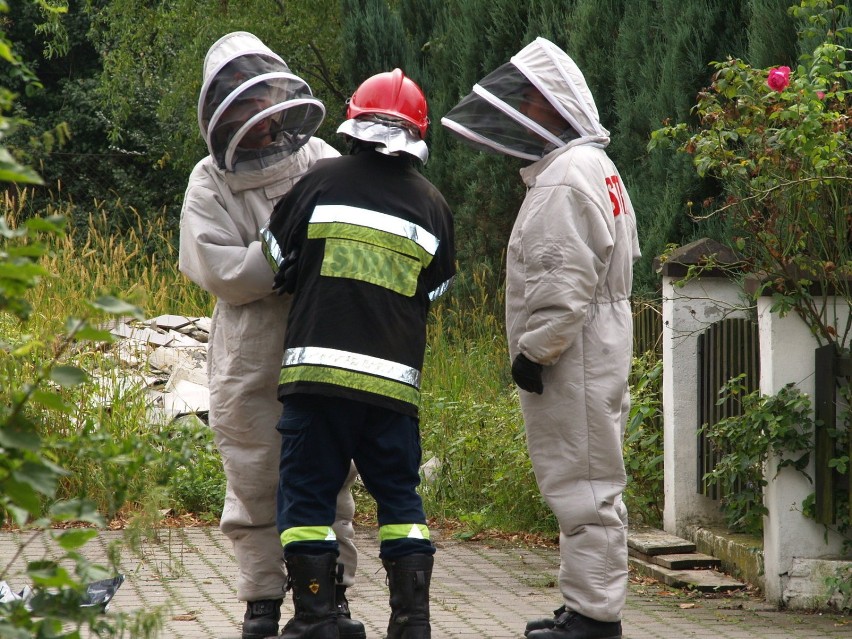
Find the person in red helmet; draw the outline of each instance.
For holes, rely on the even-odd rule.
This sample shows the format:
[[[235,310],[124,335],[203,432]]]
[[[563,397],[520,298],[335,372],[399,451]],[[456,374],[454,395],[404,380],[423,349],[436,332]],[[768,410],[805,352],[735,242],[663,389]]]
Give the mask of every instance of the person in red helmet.
[[[251,33],[239,31],[224,35],[211,46],[204,58],[197,124],[210,153],[196,164],[189,178],[180,218],[179,269],[187,278],[216,297],[207,354],[210,397],[209,421],[228,482],[219,528],[232,542],[237,566],[236,591],[238,599],[246,602],[241,639],[262,639],[277,634],[287,580],[276,525],[279,437],[273,426],[280,413],[275,377],[280,366],[285,327],[280,318],[289,311],[290,297],[274,295],[272,280],[257,233],[267,222],[274,205],[316,160],[340,155],[334,148],[313,135],[325,117],[325,106],[315,98],[306,82],[290,70],[285,61]],[[341,540],[341,565],[346,565],[338,584],[340,638],[366,639],[363,623],[351,618],[344,590],[354,583],[357,558],[352,521],[356,507],[349,489],[357,476],[354,467],[339,497],[339,508],[334,527]]]
[[[293,294],[278,393],[284,409],[277,428],[281,432],[279,527],[296,613],[281,635],[286,638],[332,639],[338,636],[334,620],[334,574],[339,545],[332,530],[336,499],[353,459],[366,488],[377,501],[381,559],[388,575],[391,611],[387,639],[430,639],[429,595],[434,549],[418,489],[421,455],[418,414],[420,380],[426,344],[426,322],[430,303],[446,291],[455,275],[454,231],[451,212],[440,192],[414,168],[429,157],[424,137],[428,127],[427,104],[421,89],[399,69],[369,77],[356,89],[348,104],[347,119],[337,130],[352,142],[349,155],[317,162],[275,208],[263,236],[279,289]]]

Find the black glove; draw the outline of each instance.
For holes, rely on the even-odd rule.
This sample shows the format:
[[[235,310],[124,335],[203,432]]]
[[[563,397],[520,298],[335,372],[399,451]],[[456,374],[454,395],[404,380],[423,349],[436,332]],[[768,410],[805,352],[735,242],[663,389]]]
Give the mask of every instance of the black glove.
[[[273,289],[279,295],[288,294],[292,294],[295,290],[298,277],[298,253],[295,249],[284,257],[278,271],[275,276]]]
[[[542,372],[543,366],[529,359],[521,353],[516,356],[512,365],[511,372],[513,379],[520,389],[538,394],[543,394]]]

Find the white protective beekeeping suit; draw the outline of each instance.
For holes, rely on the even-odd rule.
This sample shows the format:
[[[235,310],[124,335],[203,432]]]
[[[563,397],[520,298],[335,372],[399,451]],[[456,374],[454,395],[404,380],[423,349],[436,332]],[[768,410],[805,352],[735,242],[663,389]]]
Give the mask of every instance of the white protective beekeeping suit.
[[[629,408],[628,376],[632,353],[632,318],[629,300],[632,283],[632,265],[640,255],[633,209],[616,168],[604,150],[610,136],[599,122],[597,109],[584,77],[572,59],[552,43],[539,37],[483,80],[441,122],[455,134],[479,149],[516,156],[533,162],[520,172],[528,191],[511,233],[507,261],[506,320],[511,359],[520,353],[542,366],[543,394],[520,391],[530,456],[541,492],[560,523],[560,589],[567,609],[603,622],[619,621],[625,601],[627,582],[627,513],[621,498],[626,481],[621,442]]]
[[[210,154],[196,165],[189,179],[181,214],[179,268],[187,277],[217,297],[208,349],[208,370],[211,405],[209,417],[227,477],[227,490],[220,528],[233,542],[238,568],[237,592],[239,599],[249,601],[283,598],[285,581],[281,544],[275,523],[280,437],[275,428],[281,412],[277,391],[290,298],[273,293],[273,274],[262,250],[258,231],[266,224],[275,204],[317,159],[340,155],[331,146],[312,136],[326,114],[322,103],[313,97],[307,84],[289,71],[284,61],[250,33],[235,32],[223,37],[210,48],[204,61],[203,82],[198,106],[199,124]],[[345,569],[344,585],[351,585],[357,560],[353,539],[354,502],[349,491],[354,472],[338,499],[338,519],[334,527]]]

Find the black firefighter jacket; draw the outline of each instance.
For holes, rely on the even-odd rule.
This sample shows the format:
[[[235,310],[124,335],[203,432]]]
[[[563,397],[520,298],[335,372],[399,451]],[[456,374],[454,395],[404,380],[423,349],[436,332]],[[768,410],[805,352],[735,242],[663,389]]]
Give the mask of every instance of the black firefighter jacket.
[[[298,392],[354,399],[417,417],[421,371],[425,352],[427,314],[431,302],[447,290],[456,272],[452,213],[440,192],[413,167],[409,156],[390,156],[371,150],[362,150],[351,155],[317,162],[276,206],[263,235],[270,260],[280,268],[283,256],[296,255],[295,282],[280,379],[279,399]]]

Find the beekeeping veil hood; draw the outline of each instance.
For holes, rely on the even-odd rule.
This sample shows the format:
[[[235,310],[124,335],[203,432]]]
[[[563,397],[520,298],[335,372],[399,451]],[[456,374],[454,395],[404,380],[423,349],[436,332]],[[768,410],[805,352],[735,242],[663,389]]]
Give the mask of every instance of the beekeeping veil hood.
[[[506,63],[475,84],[472,91],[441,119],[442,124],[465,142],[482,150],[510,155],[534,161],[538,160],[551,151],[579,138],[586,142],[606,146],[609,142],[609,133],[600,123],[596,105],[582,72],[568,55],[547,39],[539,37],[516,54]]]
[[[198,104],[199,127],[211,155],[219,168],[234,172],[258,169],[272,165],[293,153],[309,140],[324,119],[325,109],[322,103],[313,96],[306,82],[291,72],[284,61],[255,36],[247,32],[234,32],[220,38],[207,52],[203,67],[203,81]]]

